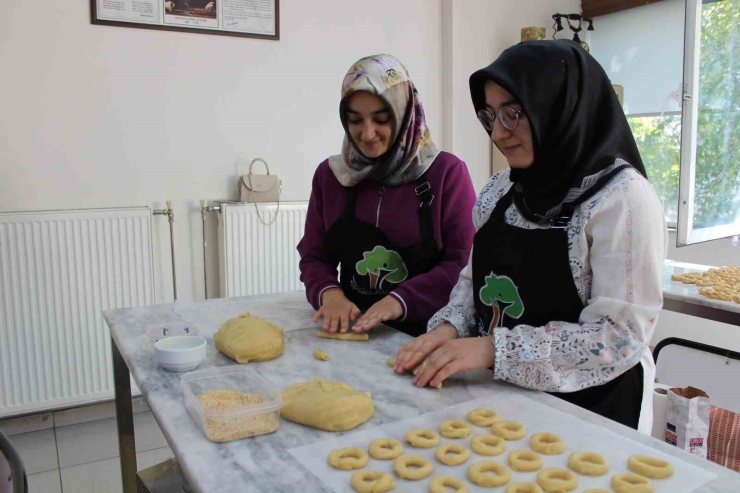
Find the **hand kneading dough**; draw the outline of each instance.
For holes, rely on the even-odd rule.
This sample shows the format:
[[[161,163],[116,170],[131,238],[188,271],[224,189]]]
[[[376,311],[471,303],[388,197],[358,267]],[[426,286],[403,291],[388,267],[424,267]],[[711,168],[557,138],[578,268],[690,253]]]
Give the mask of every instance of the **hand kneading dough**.
[[[283,390],[282,395],[284,403],[280,413],[282,417],[291,421],[304,425],[327,431],[345,431],[350,430],[368,421],[374,413],[374,404],[370,392],[359,392],[347,383],[315,379],[311,381],[295,384]]]
[[[271,360],[281,355],[284,349],[283,329],[260,317],[254,316],[247,312],[239,317],[228,320],[214,334],[215,347],[222,353],[240,363],[247,363],[251,361],[264,361]]]

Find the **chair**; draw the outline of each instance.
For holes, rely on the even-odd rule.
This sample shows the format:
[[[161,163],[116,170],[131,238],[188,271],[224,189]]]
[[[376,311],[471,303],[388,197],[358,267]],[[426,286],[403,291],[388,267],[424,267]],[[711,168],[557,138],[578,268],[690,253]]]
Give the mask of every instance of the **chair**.
[[[12,484],[12,493],[28,493],[28,485],[24,466],[20,456],[10,441],[2,431],[0,431],[0,460],[6,459],[10,467],[10,472],[13,479]],[[2,491],[2,487],[0,484],[0,491]],[[1,481],[6,478],[0,478]]]

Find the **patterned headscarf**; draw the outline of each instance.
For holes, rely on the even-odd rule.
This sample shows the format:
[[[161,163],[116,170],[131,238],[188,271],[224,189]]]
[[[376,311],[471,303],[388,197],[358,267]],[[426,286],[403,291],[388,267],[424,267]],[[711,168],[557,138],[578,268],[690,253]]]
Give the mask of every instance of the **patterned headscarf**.
[[[390,55],[376,55],[361,59],[353,65],[343,80],[341,93],[340,116],[345,132],[341,155],[329,157],[329,164],[338,181],[345,187],[353,186],[365,179],[372,179],[388,186],[398,186],[414,181],[424,174],[436,158],[439,152],[432,141],[425,120],[424,110],[415,87],[410,78],[407,70],[399,60]],[[346,110],[349,97],[357,91],[367,91],[377,96],[388,106],[394,126],[391,145],[386,153],[376,158],[369,158],[363,155],[351,138],[347,127]]]

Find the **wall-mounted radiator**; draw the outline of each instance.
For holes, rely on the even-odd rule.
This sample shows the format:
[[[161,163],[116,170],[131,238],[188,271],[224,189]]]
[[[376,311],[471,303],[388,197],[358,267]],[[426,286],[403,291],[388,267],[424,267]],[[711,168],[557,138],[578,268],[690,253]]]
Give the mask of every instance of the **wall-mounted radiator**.
[[[112,397],[113,390],[109,332],[102,316],[102,310],[152,304],[154,300],[152,255],[151,210],[145,207],[136,208],[17,213],[0,213],[0,417],[91,402]]]
[[[296,247],[303,236],[308,203],[281,203],[276,222],[267,227],[260,221],[253,204],[222,204],[218,230],[221,291],[221,297],[233,297],[276,293],[303,290],[305,286],[300,282],[299,259]],[[269,222],[276,212],[277,204],[258,204],[262,218]]]

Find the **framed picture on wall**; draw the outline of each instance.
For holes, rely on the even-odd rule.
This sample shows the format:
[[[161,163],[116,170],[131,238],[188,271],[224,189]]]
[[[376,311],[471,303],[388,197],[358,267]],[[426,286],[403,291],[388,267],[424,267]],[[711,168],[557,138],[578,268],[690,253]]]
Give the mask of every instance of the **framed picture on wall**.
[[[280,40],[279,23],[279,0],[91,0],[91,24],[125,27],[256,38],[275,40]]]

